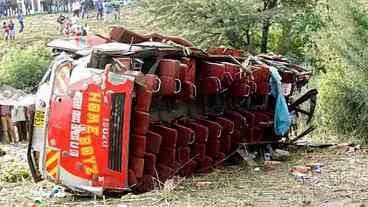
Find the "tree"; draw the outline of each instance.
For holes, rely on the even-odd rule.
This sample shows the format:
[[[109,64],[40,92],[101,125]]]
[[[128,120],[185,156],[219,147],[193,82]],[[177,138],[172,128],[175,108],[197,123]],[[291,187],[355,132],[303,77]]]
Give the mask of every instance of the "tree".
[[[2,58],[0,65],[0,84],[7,84],[19,89],[30,89],[36,86],[39,82],[43,76],[47,69],[50,62],[50,55],[48,50],[43,46],[38,47],[34,46],[25,49],[21,49],[13,48],[9,49],[6,54]]]
[[[367,142],[368,129],[366,125],[368,118],[368,83],[368,50],[366,46],[368,42],[368,26],[367,7],[365,3],[358,0],[348,1],[331,0],[324,16],[329,20],[323,32],[319,41],[320,49],[323,60],[327,68],[326,73],[321,75],[320,100],[320,105],[322,117],[322,123],[330,129],[339,134],[354,135],[362,141]]]
[[[288,22],[287,28],[289,31],[298,30],[304,30],[312,24],[317,25],[316,22],[306,21],[304,27],[300,27],[299,21],[307,20],[302,17],[310,17],[313,12],[313,8],[319,2],[316,0],[215,0],[189,0],[185,1],[175,0],[143,0],[142,9],[155,16],[153,23],[157,23],[166,30],[177,32],[185,31],[179,34],[185,36],[193,41],[198,45],[205,47],[210,45],[213,46],[227,46],[246,49],[253,53],[266,52],[270,46],[270,35],[274,34],[271,27],[275,26],[275,31],[283,30],[284,23]],[[300,32],[289,32],[288,35],[293,34],[297,34]],[[292,39],[297,38],[297,35],[292,35]]]

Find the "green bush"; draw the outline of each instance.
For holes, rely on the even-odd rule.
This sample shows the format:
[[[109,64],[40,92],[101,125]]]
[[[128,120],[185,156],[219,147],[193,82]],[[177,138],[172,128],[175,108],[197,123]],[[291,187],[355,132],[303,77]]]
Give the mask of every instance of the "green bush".
[[[368,79],[358,71],[348,70],[341,71],[337,70],[335,71],[331,71],[326,74],[321,75],[320,92],[320,103],[319,107],[322,115],[321,120],[323,125],[328,128],[333,132],[337,134],[346,134],[353,135],[360,139],[363,143],[368,143],[368,129],[367,125],[368,121]]]
[[[35,87],[40,80],[47,69],[50,62],[50,54],[48,50],[45,46],[32,46],[25,49],[11,48],[7,52],[3,57],[0,62],[0,84],[7,84],[19,89],[29,89]]]

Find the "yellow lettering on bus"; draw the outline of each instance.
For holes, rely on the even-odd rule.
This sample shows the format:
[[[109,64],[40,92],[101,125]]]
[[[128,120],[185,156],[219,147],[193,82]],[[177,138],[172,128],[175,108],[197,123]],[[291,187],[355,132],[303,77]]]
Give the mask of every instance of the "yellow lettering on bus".
[[[86,126],[87,132],[87,133],[92,134],[98,136],[99,134],[99,127],[98,126],[88,125]]]
[[[87,145],[91,145],[92,141],[90,136],[88,135],[84,136],[81,136],[80,139],[80,145],[82,146]]]
[[[96,160],[95,156],[90,156],[90,157],[83,160],[82,162],[85,163],[96,164]]]
[[[88,101],[91,102],[100,103],[101,101],[101,94],[99,93],[94,92],[90,92],[89,94]]]
[[[100,104],[92,103],[88,103],[88,111],[90,112],[99,113],[100,111]]]
[[[98,124],[100,120],[100,116],[99,114],[89,113],[88,111],[87,116],[87,124]]]
[[[92,165],[91,167],[87,166],[86,165],[84,169],[86,174],[89,175],[97,174],[98,172],[97,165]]]
[[[84,146],[86,147],[81,147],[81,155],[83,156],[87,156],[94,155],[94,150],[92,146]]]

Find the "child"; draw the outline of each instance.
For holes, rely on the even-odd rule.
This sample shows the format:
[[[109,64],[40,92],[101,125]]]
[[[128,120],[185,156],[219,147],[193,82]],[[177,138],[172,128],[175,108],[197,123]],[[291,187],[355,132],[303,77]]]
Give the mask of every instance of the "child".
[[[8,25],[9,31],[9,38],[10,40],[14,40],[15,38],[15,25],[12,20],[10,20]]]
[[[5,23],[7,22],[3,22],[3,28],[4,36],[4,40],[8,40],[9,38],[9,28],[7,24]]]
[[[60,14],[56,21],[58,24],[58,28],[57,28],[60,33],[63,31],[63,26],[66,19],[66,17],[64,15]]]

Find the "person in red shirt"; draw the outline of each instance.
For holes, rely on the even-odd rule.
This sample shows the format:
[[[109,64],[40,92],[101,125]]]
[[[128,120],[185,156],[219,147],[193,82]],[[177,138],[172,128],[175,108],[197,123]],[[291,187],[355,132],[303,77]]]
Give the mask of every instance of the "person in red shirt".
[[[4,36],[4,40],[8,40],[9,38],[9,28],[6,22],[3,22],[3,26],[2,29],[3,27]]]

